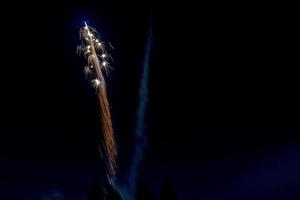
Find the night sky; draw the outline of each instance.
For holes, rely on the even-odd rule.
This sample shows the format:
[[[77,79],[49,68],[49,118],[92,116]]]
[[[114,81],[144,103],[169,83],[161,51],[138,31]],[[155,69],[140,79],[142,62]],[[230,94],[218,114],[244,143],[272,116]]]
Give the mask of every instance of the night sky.
[[[224,3],[198,4],[185,1],[177,3],[145,2],[85,1],[81,3],[53,2],[28,3],[16,6],[12,2],[1,8],[2,41],[0,91],[0,199],[42,199],[48,195],[63,195],[64,199],[83,200],[92,185],[96,181],[104,182],[103,165],[99,157],[97,147],[101,128],[96,95],[82,74],[85,61],[83,57],[76,55],[76,48],[79,43],[79,30],[85,20],[99,31],[103,39],[115,47],[110,52],[113,58],[112,69],[107,82],[113,121],[120,152],[120,176],[124,176],[132,158],[139,85],[150,21],[152,20],[154,34],[149,77],[149,101],[146,117],[147,146],[140,172],[140,182],[146,185],[159,197],[162,183],[166,180],[172,181],[179,199],[186,200],[213,199],[296,199],[300,197],[300,103],[297,51],[299,42],[295,39],[298,34],[295,12],[281,5],[269,4],[236,4]]]

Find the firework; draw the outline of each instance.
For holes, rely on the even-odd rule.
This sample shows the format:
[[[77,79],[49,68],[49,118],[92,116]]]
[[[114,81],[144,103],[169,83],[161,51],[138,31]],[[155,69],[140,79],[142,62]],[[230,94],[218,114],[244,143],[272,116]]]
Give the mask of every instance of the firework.
[[[114,136],[109,105],[106,89],[106,85],[105,80],[103,75],[103,71],[108,72],[109,66],[109,57],[105,49],[105,45],[100,39],[99,35],[95,29],[87,25],[85,21],[85,26],[80,29],[80,33],[81,45],[77,47],[78,53],[83,53],[87,60],[87,65],[84,69],[84,73],[91,81],[92,86],[96,89],[100,105],[100,112],[102,125],[103,139],[103,145],[104,153],[106,160],[105,162],[109,177],[114,176],[116,172],[116,165],[117,149],[116,142]]]

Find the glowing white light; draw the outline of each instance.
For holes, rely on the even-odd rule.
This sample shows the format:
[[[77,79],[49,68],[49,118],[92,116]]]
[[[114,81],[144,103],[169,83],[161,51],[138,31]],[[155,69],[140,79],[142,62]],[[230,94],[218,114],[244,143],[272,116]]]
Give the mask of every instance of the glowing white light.
[[[96,79],[94,79],[93,81],[92,79],[92,84],[94,88],[97,88],[100,84],[100,80]]]
[[[92,64],[90,67],[91,68],[93,68]]]
[[[89,45],[87,46],[88,50],[91,46]]]
[[[85,26],[85,29],[88,29],[88,26],[86,22],[84,22]]]
[[[87,36],[85,39],[88,40]]]
[[[101,63],[103,64],[102,65],[105,67],[107,64],[105,61]]]
[[[107,56],[104,54],[102,54],[101,57],[104,58]]]
[[[99,40],[98,39],[95,40],[98,44]]]

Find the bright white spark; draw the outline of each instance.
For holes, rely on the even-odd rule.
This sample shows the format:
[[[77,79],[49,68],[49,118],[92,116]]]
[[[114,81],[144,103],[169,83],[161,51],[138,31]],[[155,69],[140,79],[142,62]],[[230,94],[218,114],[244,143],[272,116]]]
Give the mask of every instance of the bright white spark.
[[[104,54],[102,54],[101,57],[104,58],[107,56]]]
[[[100,84],[100,80],[96,79],[95,79],[93,80],[92,81],[92,85],[94,88],[98,88],[98,87]]]
[[[97,85],[97,87],[100,83],[101,82],[97,79],[96,78],[95,82]]]

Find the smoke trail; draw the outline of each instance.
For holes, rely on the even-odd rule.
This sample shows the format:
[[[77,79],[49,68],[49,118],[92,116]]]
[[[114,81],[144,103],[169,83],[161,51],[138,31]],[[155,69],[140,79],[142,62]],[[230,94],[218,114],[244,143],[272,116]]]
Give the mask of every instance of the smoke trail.
[[[150,28],[147,39],[146,44],[145,54],[143,66],[142,70],[141,79],[139,90],[139,102],[136,115],[136,126],[134,132],[135,142],[133,159],[127,176],[127,180],[126,189],[122,188],[120,189],[123,197],[127,200],[134,199],[136,188],[136,184],[138,176],[138,172],[141,164],[146,146],[145,125],[146,127],[145,113],[148,101],[148,91],[149,71],[150,59],[152,47],[153,33],[152,20],[150,23]]]
[[[41,200],[63,200],[65,199],[63,193],[59,192],[61,191],[55,190],[53,191],[51,191],[43,195],[42,194]]]

